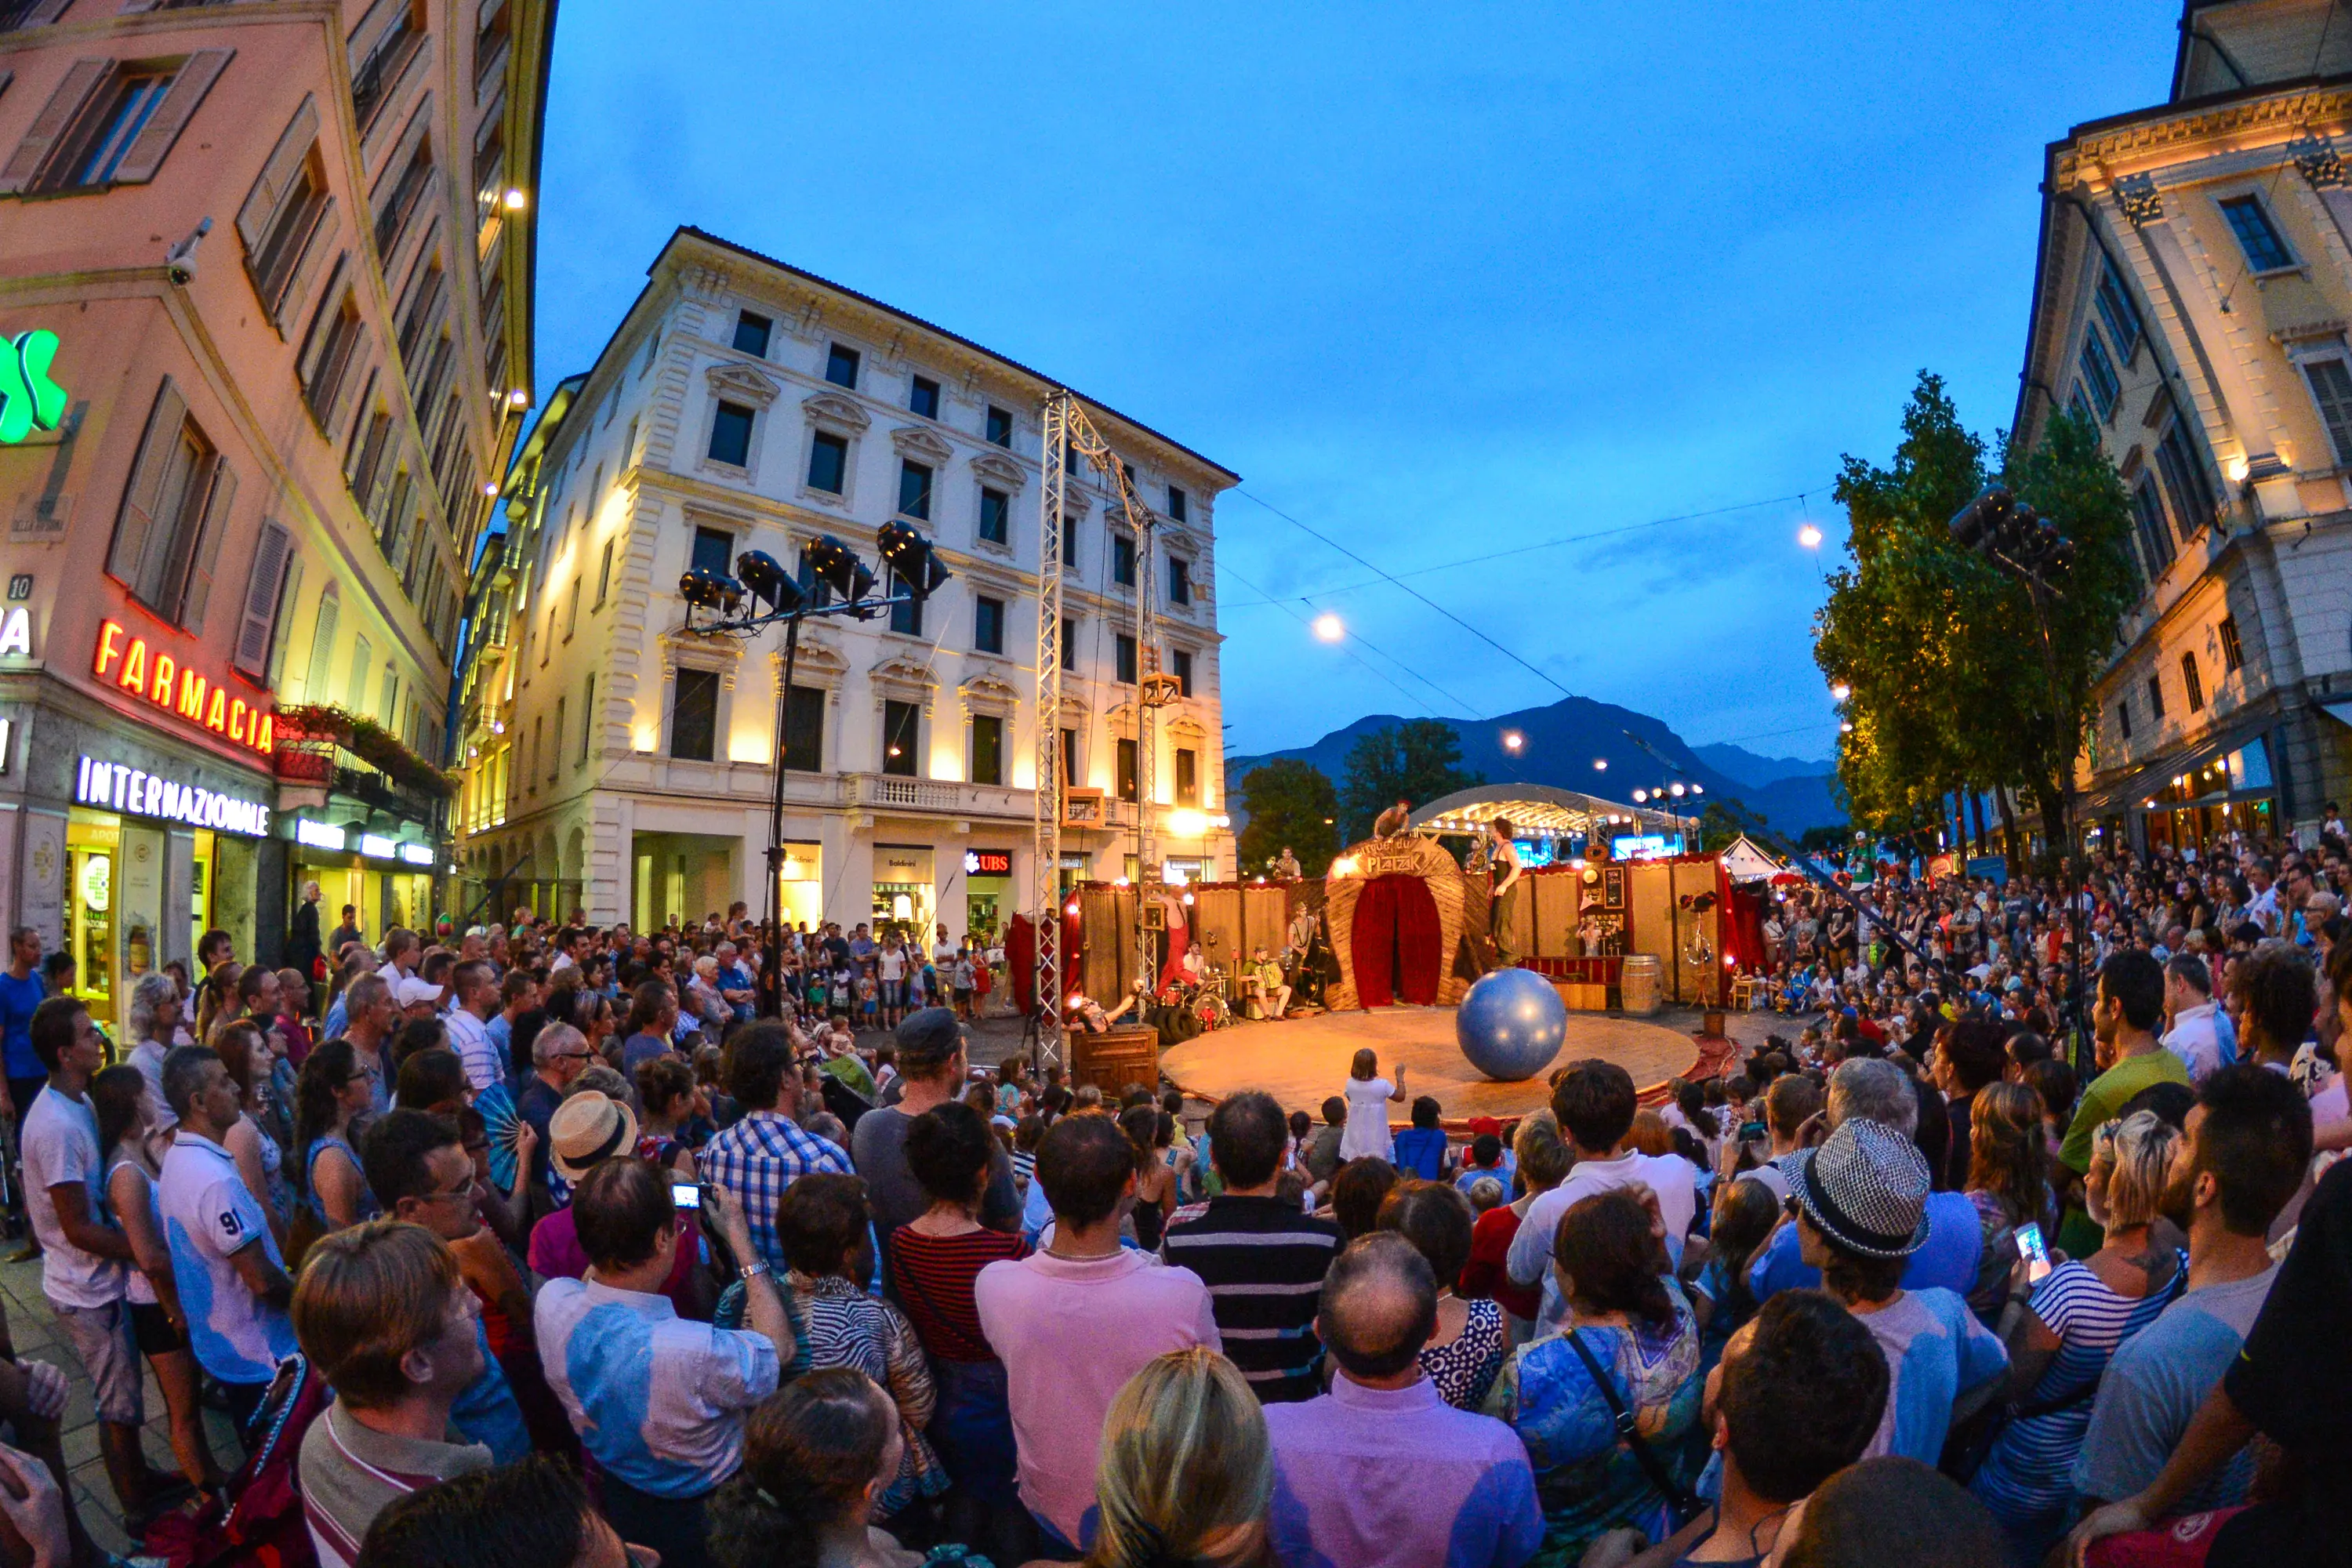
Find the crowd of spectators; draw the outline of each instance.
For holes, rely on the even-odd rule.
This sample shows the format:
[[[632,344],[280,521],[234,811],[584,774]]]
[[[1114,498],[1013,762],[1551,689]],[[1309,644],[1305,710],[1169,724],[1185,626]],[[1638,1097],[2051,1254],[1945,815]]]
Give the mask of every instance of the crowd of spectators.
[[[1244,1090],[1198,1117],[1165,1085],[1103,1088],[971,1058],[982,960],[903,957],[870,1018],[834,1007],[838,931],[793,936],[783,1017],[758,1016],[760,953],[727,926],[644,935],[520,920],[443,941],[341,931],[320,975],[241,967],[220,932],[205,938],[200,984],[142,977],[110,1043],[18,932],[0,996],[23,1205],[62,1343],[93,1385],[100,1456],[128,1527],[163,1558],[415,1568],[1083,1562],[1097,1564],[1790,1564],[2294,1563],[2345,1556],[2342,1408],[2352,1314],[2352,1177],[2331,1168],[2347,1121],[2334,1043],[2352,987],[2332,843],[2269,861],[2100,863],[2069,955],[2066,912],[2044,884],[1937,881],[1884,868],[1849,922],[1827,894],[1776,910],[1796,1018],[1717,1078],[1644,1097],[1622,1068],[1596,1058],[1554,1070],[1542,1110],[1454,1127],[1368,1052],[1317,1117]],[[99,1560],[62,1481],[64,1375],[0,1336],[0,1552],[24,1563]],[[168,1405],[174,1471],[152,1467],[139,1445],[147,1368]],[[197,1412],[207,1400],[231,1412],[241,1451],[215,1455]],[[2079,1010],[2093,1058],[2078,1080],[2062,1026]]]

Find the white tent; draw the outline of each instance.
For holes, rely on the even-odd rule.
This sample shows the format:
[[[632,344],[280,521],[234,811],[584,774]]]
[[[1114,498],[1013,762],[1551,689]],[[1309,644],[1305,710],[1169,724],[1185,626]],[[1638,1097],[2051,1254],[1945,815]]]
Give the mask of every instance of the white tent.
[[[1727,875],[1733,882],[1749,882],[1768,880],[1788,872],[1789,867],[1762,849],[1743,834],[1722,852],[1720,858]]]

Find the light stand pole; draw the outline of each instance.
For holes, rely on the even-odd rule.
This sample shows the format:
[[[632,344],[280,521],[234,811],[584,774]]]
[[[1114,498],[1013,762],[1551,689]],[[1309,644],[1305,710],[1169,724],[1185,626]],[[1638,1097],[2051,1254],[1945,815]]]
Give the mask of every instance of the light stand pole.
[[[877,531],[877,544],[903,593],[876,597],[874,574],[847,545],[829,534],[809,543],[803,553],[811,585],[829,591],[838,602],[812,605],[806,589],[771,555],[755,550],[738,556],[733,576],[698,566],[681,576],[678,592],[688,605],[685,629],[696,634],[748,637],[781,622],[787,629],[776,709],[763,910],[765,969],[761,986],[765,1016],[783,1016],[782,876],[792,690],[801,626],[808,618],[845,616],[866,621],[898,605],[921,603],[947,581],[950,574],[929,543],[904,523],[893,521]],[[697,626],[696,609],[713,611],[714,618]],[[766,608],[748,609],[747,597]]]
[[[2054,523],[1998,483],[1988,485],[1949,521],[1953,541],[2024,583],[2035,622],[2048,688],[2053,738],[2063,719],[2064,700],[2050,626],[2050,601],[2063,596],[2047,577],[2072,568],[2077,547]],[[2073,1042],[2074,1067],[2085,1082],[2095,1063],[2085,1026],[2081,971],[2084,943],[2080,887],[2073,885],[2076,857],[2072,820],[2073,756],[2070,749],[2058,775],[2058,821],[2051,826],[2058,889],[2064,901],[2070,946],[2064,1023]]]

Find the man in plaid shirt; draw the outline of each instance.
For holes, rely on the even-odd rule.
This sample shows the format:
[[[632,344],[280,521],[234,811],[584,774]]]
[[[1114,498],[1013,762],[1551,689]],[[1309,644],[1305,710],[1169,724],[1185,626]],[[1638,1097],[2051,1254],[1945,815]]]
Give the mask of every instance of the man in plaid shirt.
[[[782,1278],[789,1268],[775,1232],[775,1215],[786,1188],[801,1175],[821,1173],[855,1174],[848,1154],[835,1144],[804,1131],[796,1121],[802,1086],[789,1028],[779,1022],[762,1021],[739,1032],[729,1047],[728,1089],[746,1110],[742,1119],[719,1132],[698,1155],[703,1178],[724,1191],[745,1220],[757,1254]]]

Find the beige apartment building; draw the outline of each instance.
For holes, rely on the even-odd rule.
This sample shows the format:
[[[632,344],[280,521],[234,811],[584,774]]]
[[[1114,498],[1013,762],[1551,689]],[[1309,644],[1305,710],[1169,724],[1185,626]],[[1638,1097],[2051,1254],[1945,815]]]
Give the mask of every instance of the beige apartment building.
[[[2099,721],[2083,770],[2085,817],[2112,841],[2201,846],[2226,828],[2309,832],[2332,801],[2352,800],[2352,209],[2345,153],[2352,126],[2352,29],[2326,0],[2187,0],[2169,97],[2159,105],[2081,124],[2048,148],[2037,274],[2015,432],[2031,444],[2062,408],[2095,420],[2133,499],[2136,558],[2146,587],[2098,688]]]
[[[277,959],[301,882],[322,883],[324,926],[349,902],[370,934],[433,916],[446,876],[446,708],[467,556],[529,405],[536,178],[553,5],[550,0],[266,0],[211,5],[130,0],[14,0],[0,6],[0,911],[76,956],[78,988],[107,1020],[140,973],[191,955],[195,934],[213,925],[233,932],[239,958]]]
[[[1056,384],[1040,373],[890,305],[692,228],[675,233],[594,365],[557,387],[508,479],[504,542],[478,568],[476,637],[462,657],[458,865],[470,900],[646,928],[746,905],[761,912],[784,632],[709,637],[689,628],[679,577],[759,549],[796,571],[811,541],[836,536],[890,585],[875,543],[882,526],[901,520],[931,542],[953,576],[936,595],[875,618],[807,622],[789,683],[782,907],[787,919],[986,931],[1031,902],[1037,727],[1056,726],[1067,776],[1102,808],[1062,835],[1063,879],[1133,877],[1136,813],[1152,811],[1156,854],[1182,877],[1232,878],[1235,868],[1223,791],[1213,510],[1236,475],[1139,421],[1089,401],[1084,405],[1158,517],[1150,573],[1138,574],[1134,538],[1094,471],[1078,464],[1065,505],[1061,711],[1037,713],[1041,406]],[[1182,693],[1153,723],[1152,800],[1139,800],[1138,671],[1172,673]],[[1152,584],[1160,629],[1155,661],[1133,637],[1138,578]]]

